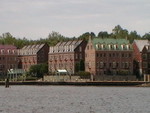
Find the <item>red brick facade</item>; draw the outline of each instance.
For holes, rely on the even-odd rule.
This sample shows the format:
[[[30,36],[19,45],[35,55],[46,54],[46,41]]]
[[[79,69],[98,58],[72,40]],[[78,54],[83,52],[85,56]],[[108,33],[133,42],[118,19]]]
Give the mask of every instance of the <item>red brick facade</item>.
[[[30,45],[26,46],[21,49],[18,50],[19,64],[19,68],[26,70],[24,71],[29,71],[29,68],[33,65],[44,63],[47,63],[48,59],[49,46],[46,44],[38,44],[36,45]]]
[[[11,45],[0,45],[0,75],[5,75],[7,73],[8,69],[17,69],[18,64],[17,49],[15,46]]]
[[[142,59],[142,73],[145,74],[150,74],[150,45],[145,45],[142,51],[142,55],[141,53]]]
[[[123,71],[131,75],[132,75],[133,71],[133,51],[131,45],[126,40],[127,43],[123,45],[115,44],[119,42],[116,41],[116,43],[114,38],[111,43],[108,39],[107,41],[103,40],[104,42],[104,43],[100,41],[97,39],[94,43],[94,41],[90,39],[85,50],[85,70],[96,76],[114,75],[119,75],[120,71]],[[106,46],[110,47],[110,49],[106,48],[104,50],[100,49],[96,49],[98,45],[99,46],[101,45],[104,49],[104,46]],[[119,47],[117,50],[117,46],[120,46],[120,48],[124,46],[125,46],[125,49],[120,50]],[[108,43],[107,43],[108,41],[110,42]],[[98,40],[99,42],[97,42]],[[112,45],[112,49],[111,47]]]
[[[59,69],[66,69],[70,74],[74,74],[76,72],[76,68],[75,68],[78,62],[78,65],[82,59],[84,62],[85,56],[85,52],[86,42],[81,40],[72,40],[74,41],[60,42],[55,46],[54,47],[50,47],[49,56],[49,61],[48,59],[49,67],[49,72],[55,72]]]
[[[148,52],[148,51],[145,46],[145,49],[144,46],[149,45],[149,41],[147,40],[134,40],[133,44],[131,45],[133,45],[134,53],[134,59],[136,63],[134,65],[134,69],[136,74],[138,74],[138,76],[142,76],[144,74],[149,72],[147,68],[149,60],[147,59],[143,59],[143,54],[146,54],[147,56]],[[147,65],[146,67],[144,66]]]

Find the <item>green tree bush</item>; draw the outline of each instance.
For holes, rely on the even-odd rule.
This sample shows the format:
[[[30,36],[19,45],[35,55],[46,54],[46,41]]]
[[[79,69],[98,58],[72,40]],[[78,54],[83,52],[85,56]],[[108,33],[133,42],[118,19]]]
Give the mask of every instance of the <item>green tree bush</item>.
[[[79,70],[78,75],[79,75],[81,79],[90,79],[90,72],[80,71]]]
[[[39,64],[35,65],[32,65],[29,70],[30,77],[31,76],[35,76],[39,78],[42,78],[44,74],[48,73],[48,65],[46,64]]]

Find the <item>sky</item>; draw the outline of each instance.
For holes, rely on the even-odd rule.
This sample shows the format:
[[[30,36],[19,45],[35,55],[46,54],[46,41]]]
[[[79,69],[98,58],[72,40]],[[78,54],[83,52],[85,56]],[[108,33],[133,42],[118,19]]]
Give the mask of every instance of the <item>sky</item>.
[[[111,33],[113,28],[119,24],[123,29],[127,29],[129,32],[136,30],[138,34],[143,35],[146,33],[150,32],[150,0],[0,0],[0,36],[3,33],[10,32],[14,37],[21,38],[25,37],[29,39],[34,39],[47,38],[48,34],[54,31],[58,32],[64,36],[69,37],[77,37],[81,35],[86,32],[93,32],[97,35],[101,31],[108,31],[108,33]]]

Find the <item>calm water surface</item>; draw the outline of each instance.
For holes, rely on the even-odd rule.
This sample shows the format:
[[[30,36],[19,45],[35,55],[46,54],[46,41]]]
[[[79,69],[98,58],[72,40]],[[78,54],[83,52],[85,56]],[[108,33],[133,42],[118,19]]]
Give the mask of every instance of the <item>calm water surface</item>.
[[[60,86],[12,86],[9,88],[4,88],[4,86],[0,86],[0,113],[150,113],[150,88],[132,87],[92,87]]]

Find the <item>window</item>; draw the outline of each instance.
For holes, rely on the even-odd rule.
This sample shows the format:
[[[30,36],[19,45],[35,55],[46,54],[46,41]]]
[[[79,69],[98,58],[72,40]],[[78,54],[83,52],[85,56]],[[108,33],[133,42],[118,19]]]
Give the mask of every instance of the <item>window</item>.
[[[104,63],[102,62],[100,62],[100,68],[103,68],[104,67]]]
[[[143,54],[142,57],[145,61],[147,58],[147,54]]]
[[[99,54],[97,53],[96,52],[96,56],[99,57]]]
[[[116,68],[116,62],[113,62],[113,66],[111,67]]]
[[[103,63],[103,66],[106,67],[106,63]]]
[[[91,44],[91,49],[93,49],[93,46]]]
[[[116,57],[119,57],[119,53],[116,53]]]
[[[79,50],[81,53],[82,51],[82,47],[80,45]]]
[[[1,53],[4,54],[4,49],[1,49]]]
[[[119,63],[116,63],[116,67],[119,67]]]
[[[76,54],[76,59],[78,59],[78,54]]]
[[[111,57],[111,53],[110,52],[109,57]]]
[[[99,66],[99,62],[97,62],[96,65],[97,68],[101,67]]]
[[[103,56],[106,57],[106,53],[104,53]]]
[[[101,52],[100,57],[102,57],[102,53]]]
[[[115,53],[113,53],[113,57],[115,57]]]
[[[147,66],[147,62],[143,62],[143,68],[147,68],[148,64]]]
[[[117,51],[118,49],[118,45],[117,44],[114,46]]]
[[[113,45],[110,45],[111,51],[113,49]]]
[[[87,46],[87,50],[89,50],[89,46]]]
[[[130,52],[128,55],[130,58],[132,56]]]
[[[96,49],[99,49],[99,44],[94,45],[96,46]]]
[[[125,68],[129,68],[129,63],[127,62],[125,62]]]
[[[111,67],[112,63],[109,63],[109,67]]]
[[[105,49],[105,45],[103,45],[103,49]]]
[[[80,54],[80,59],[82,59],[82,54]]]

